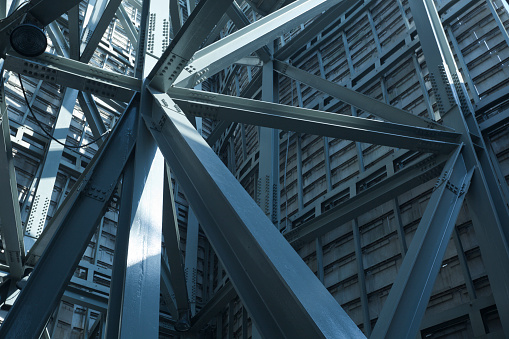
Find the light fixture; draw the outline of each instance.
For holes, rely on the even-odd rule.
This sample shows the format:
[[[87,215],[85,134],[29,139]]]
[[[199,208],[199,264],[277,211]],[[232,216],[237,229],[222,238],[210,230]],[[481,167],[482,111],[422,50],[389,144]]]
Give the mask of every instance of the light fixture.
[[[47,45],[47,41],[46,36],[43,30],[39,27],[33,24],[27,23],[23,23],[16,27],[12,32],[10,36],[10,43],[13,49],[18,53],[23,56],[28,57],[35,57],[41,55],[46,49]]]
[[[188,312],[183,312],[180,316],[178,320],[175,324],[174,327],[177,332],[185,332],[190,330],[191,326],[189,319],[189,315]]]

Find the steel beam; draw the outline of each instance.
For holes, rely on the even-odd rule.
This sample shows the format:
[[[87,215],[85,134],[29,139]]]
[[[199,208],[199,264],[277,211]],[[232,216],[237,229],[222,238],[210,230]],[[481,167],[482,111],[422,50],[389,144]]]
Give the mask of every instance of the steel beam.
[[[69,58],[69,47],[67,42],[60,28],[56,22],[52,22],[47,26],[47,30],[48,34],[49,35],[58,54],[67,58]]]
[[[175,109],[172,100],[165,93],[153,92],[156,99],[154,105],[159,105],[160,109],[154,109],[152,116],[144,115],[145,120],[165,157],[183,188],[190,203],[193,207],[207,236],[228,273],[242,300],[265,337],[273,338],[286,337],[297,337],[320,338],[330,336],[349,338],[363,337],[361,332],[295,252],[240,185],[185,117]]]
[[[74,109],[76,102],[78,91],[71,89],[66,89],[55,125],[53,137],[61,142],[59,143],[55,140],[51,140],[47,152],[42,171],[40,180],[35,193],[25,231],[25,250],[29,250],[42,232],[46,224],[46,220],[55,183],[61,157],[63,153],[64,147],[61,143],[65,144]]]
[[[74,204],[74,208],[66,215],[62,223],[63,227],[59,227],[31,275],[16,302],[10,311],[0,329],[0,337],[9,339],[20,338],[35,338],[41,333],[49,317],[57,305],[96,228],[97,224],[105,211],[115,188],[121,172],[134,146],[135,138],[133,134],[137,117],[136,100],[134,100],[129,108],[117,124],[111,138],[106,142],[101,152],[96,155],[98,159],[93,169],[86,174],[81,179],[82,184],[77,187],[78,196]]]
[[[134,91],[140,91],[141,85],[141,80],[121,74],[107,71],[100,68],[70,59],[48,53],[45,53],[40,56],[28,60],[12,55],[8,55],[5,61],[5,68],[9,70],[17,73],[64,86],[80,90],[103,97],[128,102],[132,97]]]
[[[176,75],[171,74],[164,79],[166,86],[157,88],[166,92],[173,82],[182,87],[193,87],[202,82],[209,77],[255,51],[261,48],[298,24],[312,18],[333,6],[342,0],[299,0],[289,5],[210,45],[200,50],[194,54],[193,59],[183,70],[179,69]],[[192,56],[186,56],[184,60],[179,59],[182,64],[182,69]]]
[[[429,152],[448,153],[457,146],[458,133],[442,131],[385,122],[345,115],[277,104],[201,91],[172,87],[168,92],[172,98],[186,114],[255,125],[312,134],[332,137],[395,147]]]
[[[161,276],[160,280],[161,294],[161,298],[171,315],[173,319],[178,319],[179,315],[176,304],[176,294],[173,289],[170,279],[170,270],[167,262],[161,257]],[[184,296],[187,298],[187,295]]]
[[[181,28],[181,22],[179,6],[179,0],[170,0],[169,2],[170,6],[169,11],[170,9],[170,17],[171,25],[173,30],[173,34],[176,35]]]
[[[198,249],[199,227],[199,223],[191,205],[188,210],[186,239],[185,258],[185,280],[187,287],[187,292],[191,314],[194,315],[196,311],[196,300],[197,280],[198,272],[197,268],[198,262]]]
[[[23,278],[24,272],[22,260],[24,259],[24,248],[22,227],[18,197],[18,193],[10,133],[8,113],[6,105],[3,81],[3,77],[0,76],[0,176],[0,190],[1,194],[0,213],[0,227],[3,249],[7,264],[10,270],[10,275],[15,279]],[[0,72],[3,72],[0,66]]]
[[[82,289],[71,286],[68,286],[62,296],[62,300],[70,303],[80,305],[104,313],[108,310],[108,299],[106,296],[102,296],[95,293],[82,290]]]
[[[122,25],[127,36],[133,47],[136,48],[138,43],[138,32],[136,28],[133,24],[130,18],[123,5],[124,4],[120,4],[117,10],[116,15]]]
[[[227,10],[226,13],[233,22],[237,29],[241,29],[247,26],[251,23],[237,3],[234,1],[231,5]],[[266,62],[270,61],[272,57],[270,52],[268,48],[265,46],[255,52],[262,61]]]
[[[354,185],[349,183],[342,188],[350,190],[349,194],[350,198],[344,202],[332,208],[326,212],[295,228],[285,234],[286,239],[295,247],[299,247],[304,244],[311,241],[318,237],[351,220],[389,200],[437,176],[441,168],[447,159],[445,155],[436,156],[432,155],[421,157],[394,174],[391,169],[385,169],[387,172],[387,178],[360,192],[357,191],[371,174],[375,175],[379,172],[376,168],[371,168],[365,172],[365,176]]]
[[[79,60],[80,52],[80,39],[81,33],[79,19],[79,4],[71,8],[68,12],[69,39],[70,54],[70,58],[74,60]]]
[[[105,126],[98,108],[91,94],[90,93],[82,92],[80,91],[78,95],[79,104],[82,109],[85,116],[87,122],[93,134],[94,138],[98,138],[106,132],[106,128]],[[101,138],[97,140],[98,145],[102,145],[103,141]]]
[[[457,66],[441,21],[446,19],[440,17],[432,0],[410,0],[409,4],[412,12],[423,14],[414,16],[414,20],[433,85],[433,90],[445,124],[452,127],[462,135],[461,141],[465,144],[462,154],[468,168],[475,167],[470,190],[466,195],[466,199],[483,259],[484,264],[489,277],[505,336],[509,336],[509,290],[505,282],[509,280],[509,210],[500,187],[503,178],[498,178],[491,162],[474,115],[472,106]]]
[[[200,2],[184,24],[158,61],[148,76],[151,86],[165,92],[173,83],[177,77],[184,69],[191,58],[199,48],[210,32],[221,18],[224,13],[233,0],[208,0]],[[149,46],[147,51],[149,54],[154,47]]]
[[[421,220],[401,266],[398,271],[398,275],[385,302],[372,334],[373,338],[414,338],[417,334],[433,288],[436,278],[438,274],[459,213],[473,174],[474,168],[467,168],[459,147],[447,162],[440,177],[437,182]]]
[[[30,7],[30,14],[34,16],[43,26],[47,25],[58,18],[69,10],[75,6],[79,4],[80,0],[57,0],[59,1],[51,0],[31,0],[29,5]]]
[[[443,126],[430,119],[425,118],[414,115],[408,112],[390,105],[348,88],[314,75],[283,62],[274,60],[274,70],[295,80],[306,84],[320,91],[367,112],[375,115],[385,120],[399,124],[449,131],[453,130]]]
[[[139,123],[135,156],[134,190],[132,200],[131,221],[123,299],[120,338],[157,338],[159,331],[159,314],[161,263],[162,218],[164,170],[164,159],[151,135],[143,123]],[[150,110],[150,105],[145,105],[142,97],[141,110]]]
[[[82,52],[81,53],[80,60],[84,63],[88,63],[92,57],[94,52],[95,51],[107,28],[110,24],[117,10],[121,3],[121,0],[109,0],[107,5],[101,15],[99,21],[90,22],[86,29],[84,30],[81,48]]]
[[[174,198],[173,186],[171,182],[171,175],[169,167],[166,166],[165,180],[164,184],[163,201],[163,223],[162,230],[166,252],[166,259],[172,272],[168,276],[174,291],[176,304],[178,310],[179,316],[188,315],[190,310],[184,268],[182,260],[182,255],[180,247],[180,237]]]
[[[123,303],[123,294],[125,279],[127,260],[127,252],[129,241],[129,236],[131,221],[131,214],[134,183],[134,154],[131,154],[130,158],[125,166],[122,179],[119,216],[115,241],[114,256],[113,260],[109,295],[107,307],[105,337],[108,338],[118,338],[120,330],[121,318]]]
[[[334,24],[338,19],[343,17],[346,11],[355,4],[359,4],[360,2],[356,0],[346,0],[325,11],[302,31],[286,44],[279,49],[274,55],[274,58],[280,60],[286,60],[299,50],[328,26]]]

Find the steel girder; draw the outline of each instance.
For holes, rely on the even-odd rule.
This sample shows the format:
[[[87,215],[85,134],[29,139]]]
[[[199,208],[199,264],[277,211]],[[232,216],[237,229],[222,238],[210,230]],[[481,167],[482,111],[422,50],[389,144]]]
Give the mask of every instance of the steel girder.
[[[274,63],[274,68],[276,72],[280,73],[300,82],[304,83],[327,94],[367,112],[375,115],[387,121],[400,124],[447,131],[453,130],[429,119],[420,117],[360,93],[356,91],[324,79],[308,72],[304,71],[285,63],[276,60]]]
[[[241,298],[265,337],[300,337],[319,338],[326,337],[364,337],[360,331],[281,235],[226,168],[186,118],[175,107],[167,94],[154,92],[155,102],[161,109],[153,111],[152,115],[143,115],[147,125],[184,190],[201,223],[206,234],[228,273]],[[309,290],[314,291],[311,296]]]
[[[448,160],[436,185],[411,243],[406,254],[390,293],[379,316],[372,334],[373,338],[412,338],[416,335],[426,308],[448,244],[464,199],[469,187],[474,168],[468,169],[461,153],[461,145]]]
[[[127,160],[134,146],[135,138],[134,134],[137,118],[137,100],[133,100],[130,106],[115,128],[112,135],[104,145],[92,169],[82,175],[79,185],[69,194],[68,199],[75,199],[73,204],[63,204],[65,209],[56,219],[62,223],[56,230],[22,292],[8,314],[3,324],[0,328],[0,338],[35,338],[39,336],[60,299],[79,262],[116,187],[118,179]]]
[[[414,18],[417,31],[421,38],[421,44],[432,80],[433,87],[444,123],[462,134],[461,141],[465,144],[462,153],[467,168],[475,167],[471,185],[465,199],[470,209],[476,235],[479,242],[484,265],[488,274],[505,335],[509,335],[509,290],[506,283],[509,279],[509,210],[503,194],[500,189],[500,182],[503,178],[499,180],[487,153],[483,139],[473,113],[473,109],[442,25],[441,19],[433,2],[428,0],[409,0],[411,11],[422,13]]]
[[[83,91],[106,98],[129,102],[133,95],[133,91],[140,91],[141,85],[141,81],[137,79],[117,73],[109,72],[97,67],[52,54],[46,53],[38,57],[29,60],[18,57],[12,55],[8,55],[5,61],[5,68],[20,74],[56,84],[58,84]]]
[[[193,87],[242,58],[263,47],[299,23],[312,18],[336,4],[341,3],[341,0],[317,0],[313,1],[307,0],[298,0],[282,9],[267,16],[236,32],[200,50],[184,59],[180,58],[181,62],[188,65],[184,66],[167,76],[164,87],[153,87],[159,90],[167,91],[173,83],[182,87]],[[343,0],[346,5],[344,9],[348,8],[354,1]],[[191,56],[193,60],[187,64]],[[167,65],[171,70],[172,65]],[[165,74],[171,73],[167,70]]]
[[[457,146],[456,141],[459,135],[453,132],[436,130],[373,120],[339,114],[283,105],[195,90],[173,87],[168,92],[172,98],[185,113],[190,115],[257,125],[268,127],[339,138],[422,151],[431,152],[448,153]]]
[[[163,225],[162,230],[166,252],[165,257],[171,269],[171,275],[168,276],[175,293],[175,300],[179,316],[182,317],[187,315],[190,309],[186,284],[185,275],[180,246],[180,237],[174,198],[173,187],[171,180],[171,174],[169,166],[166,165],[166,171],[164,181],[163,204]]]
[[[150,123],[150,127],[154,129],[150,130],[153,134],[158,135],[159,140],[158,141],[162,148],[164,148],[165,153],[171,156],[175,154],[181,154],[185,158],[188,156],[192,157],[192,152],[188,154],[182,153],[184,149],[191,149],[197,152],[204,152],[208,154],[210,153],[202,142],[200,138],[194,132],[193,128],[188,125],[184,118],[179,114],[175,112],[166,112],[168,113],[167,117],[160,120],[154,120],[150,117],[146,117],[146,121]],[[180,40],[175,38],[176,42],[175,45],[169,47],[165,55],[169,57],[165,59],[169,59],[171,59],[171,57],[176,55],[170,54],[179,51],[184,51],[183,55],[186,57],[182,57],[181,55],[175,54],[182,59],[176,58],[178,62],[176,67],[175,64],[169,65],[167,60],[161,62],[166,62],[166,66],[173,67],[172,71],[173,70],[176,76],[181,72],[184,65],[190,57],[194,52],[197,47],[196,46],[190,47],[185,44],[194,39],[188,37],[196,36],[196,33],[201,39],[205,32],[199,32],[199,29],[196,28],[197,22],[200,21],[195,18],[199,17],[200,13],[198,9],[202,9],[205,7],[198,7],[194,17],[192,17],[196,19],[190,21],[189,25],[184,27],[182,34],[178,35],[182,38]],[[209,164],[205,164],[196,159],[183,159],[182,163],[177,165],[181,167],[179,169],[180,177],[186,178],[188,186],[194,189],[193,184],[196,182],[200,182],[200,180],[208,180],[217,174],[215,169],[211,167],[215,160],[211,160],[215,158],[211,155],[205,158],[208,159],[212,162]],[[223,62],[226,64],[231,63],[233,59],[237,59],[238,55],[235,55],[233,58],[231,57],[226,58],[227,54],[232,51],[227,48],[222,48],[224,49],[220,52],[227,53],[217,59],[221,61],[214,60],[212,57],[211,61],[216,63],[211,68],[205,71],[206,74],[198,74],[206,69],[205,68],[196,70],[196,73],[192,68],[190,73],[206,76],[215,73],[214,66],[218,70],[221,68],[220,63]],[[189,163],[198,164],[200,168],[195,170],[197,172],[187,175],[184,166],[183,168],[185,162]],[[220,240],[216,242],[216,246],[221,243],[221,237],[226,236],[221,234],[221,231],[216,228],[216,229],[212,231],[211,239],[215,237]],[[164,90],[166,86],[167,87],[171,84],[173,80],[168,80],[170,81],[164,80],[160,83],[156,81],[152,83],[155,87],[159,87],[160,84],[162,84]],[[222,244],[226,244],[224,248],[233,248],[238,249],[239,252],[237,253],[242,253],[240,248],[239,250],[237,245],[230,241],[225,243],[223,238]],[[265,248],[264,247],[265,253],[261,252],[260,251],[259,256],[263,258],[266,255],[271,253],[275,249]],[[258,312],[255,321],[262,321],[266,315],[263,315],[262,312]],[[244,291],[253,291],[256,289],[250,290],[247,286],[241,286],[244,290],[242,294],[246,299],[247,292]],[[195,198],[199,205],[200,203],[200,199],[204,199],[207,197],[200,196],[199,192],[197,192]],[[253,44],[248,48],[253,48],[257,46],[262,42],[257,39],[255,43],[253,41],[249,42]],[[256,241],[267,241],[263,238],[267,235],[262,235],[258,234]],[[272,37],[272,34],[274,34],[274,27],[263,37]],[[233,263],[229,268],[230,270],[235,271],[235,270],[240,271]],[[158,103],[167,110],[168,106],[161,100]],[[201,206],[205,212],[200,213],[208,213],[205,211],[207,206],[201,202]],[[274,326],[271,333],[278,333],[275,331],[281,330]],[[171,136],[168,131],[171,130],[176,132],[175,136]],[[196,173],[205,174],[205,178],[198,177]],[[207,22],[207,27],[214,24],[209,19]],[[201,44],[202,38],[201,40],[197,38],[196,41],[193,41],[193,44],[198,44],[198,39]],[[248,49],[244,49],[244,55],[249,54]],[[220,182],[218,187],[223,184],[228,185],[230,183]],[[227,256],[223,255],[222,260],[228,260]],[[204,58],[199,61],[205,64],[206,62]],[[169,128],[170,123],[177,123],[170,128]],[[213,219],[213,217],[205,215],[205,218]],[[201,3],[206,3],[210,4],[212,1],[205,1]],[[216,45],[213,50],[216,51],[215,49],[220,47],[220,45]],[[195,53],[196,60],[200,60],[197,58],[199,53]],[[195,179],[195,182],[192,183],[190,182],[191,178]],[[176,163],[178,163],[174,156],[172,160]],[[256,29],[255,24],[251,28],[255,31]],[[165,103],[171,102],[171,99],[167,99]],[[242,285],[242,283],[238,280],[236,284]],[[287,291],[285,288],[285,292],[291,293],[293,291]],[[349,329],[351,324],[347,321],[347,322]],[[252,305],[255,303],[251,300],[250,304]],[[179,138],[180,142],[174,141]],[[266,291],[262,291],[259,293],[266,293]],[[202,16],[206,12],[201,12]],[[275,32],[280,27],[276,27]],[[157,67],[153,69],[157,72]],[[211,189],[215,189],[213,184]],[[256,207],[252,209],[258,211]],[[162,69],[159,68],[159,70],[164,70],[164,66]],[[257,30],[257,33],[260,33],[260,30]],[[239,189],[241,191],[240,187],[235,189],[235,190]],[[253,264],[253,267],[256,267],[256,264]],[[212,56],[212,54],[209,54],[208,57]],[[482,182],[482,174],[480,179]],[[303,314],[299,314],[299,316],[303,316]],[[258,212],[253,212],[254,215]],[[165,58],[164,57],[160,59],[162,60]],[[181,132],[184,136],[180,135]],[[241,35],[237,35],[237,39],[238,37]],[[190,172],[194,172],[191,169]],[[218,169],[217,172],[221,172]],[[233,178],[229,179],[233,181]],[[213,227],[218,227],[217,226],[211,226]],[[187,83],[191,84],[192,82]],[[205,172],[202,171],[205,169]],[[76,196],[73,197],[76,199]],[[211,174],[208,176],[206,175]],[[343,316],[344,314],[340,315]]]
[[[6,101],[3,82],[3,76],[0,75],[0,190],[1,194],[0,213],[0,229],[3,247],[12,278],[19,279],[23,277],[24,273],[23,262],[24,254],[24,248],[22,226],[20,215],[20,209],[17,196],[18,194],[10,134],[9,122],[6,105]],[[0,72],[4,71],[0,65]]]

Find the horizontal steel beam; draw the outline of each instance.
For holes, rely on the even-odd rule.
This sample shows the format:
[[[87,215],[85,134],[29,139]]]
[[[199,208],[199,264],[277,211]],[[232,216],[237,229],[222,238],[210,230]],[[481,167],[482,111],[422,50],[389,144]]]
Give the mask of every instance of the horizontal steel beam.
[[[120,74],[107,71],[100,68],[82,63],[74,60],[61,57],[53,54],[46,53],[38,57],[29,59],[25,59],[12,55],[8,55],[5,61],[5,68],[11,71],[38,79],[87,92],[98,96],[126,102],[129,102],[135,91],[139,91],[141,87],[141,80]]]
[[[364,337],[362,333],[293,249],[289,245],[253,200],[246,192],[183,114],[178,109],[166,93],[154,92],[155,100],[154,105],[161,107],[143,115],[145,121],[186,195],[206,235],[225,268],[241,299],[246,306],[264,336],[270,338],[293,337],[320,338],[335,336],[345,338],[359,338]]]
[[[448,153],[457,146],[458,134],[452,132],[442,131],[385,122],[334,113],[289,106],[213,93],[173,87],[168,92],[171,97],[185,113],[189,115],[256,125],[267,127],[338,138],[427,152]]]
[[[316,217],[298,226],[285,234],[285,238],[295,247],[299,247],[332,230],[340,225],[350,221],[362,214],[367,212],[389,200],[439,175],[440,171],[447,159],[447,155],[428,155],[420,157],[416,160],[402,169],[394,173],[392,169],[384,169],[386,178],[366,189],[359,191],[366,179],[354,185],[350,182],[345,185],[344,189],[349,191],[349,199],[345,201]]]

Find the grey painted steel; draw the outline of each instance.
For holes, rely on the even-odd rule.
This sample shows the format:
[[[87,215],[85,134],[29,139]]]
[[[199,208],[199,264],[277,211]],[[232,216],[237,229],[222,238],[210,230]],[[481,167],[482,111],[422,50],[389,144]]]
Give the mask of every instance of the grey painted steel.
[[[95,27],[92,26],[88,32],[85,29],[82,43],[80,61],[88,63],[92,57],[94,52],[95,51],[107,28],[110,24],[113,18],[116,11],[121,4],[121,0],[109,0],[107,5],[102,13],[98,22],[93,22],[95,23]],[[89,27],[93,23],[89,22]]]
[[[68,14],[69,35],[68,36],[69,40],[70,54],[70,58],[74,60],[78,60],[80,55],[80,35],[81,35],[79,19],[79,4],[69,9]]]
[[[371,321],[369,309],[369,305],[367,292],[366,285],[365,273],[363,260],[362,251],[361,237],[357,217],[352,222],[352,227],[356,260],[357,264],[357,274],[360,291],[360,297],[363,314],[363,330],[368,338],[371,334]]]
[[[83,290],[79,288],[68,286],[62,296],[62,300],[70,303],[80,305],[101,312],[106,312],[108,308],[108,299],[107,297]]]
[[[231,5],[227,10],[226,13],[233,22],[238,30],[243,28],[251,23],[237,3],[234,1]],[[268,48],[265,46],[255,52],[258,56],[263,62],[267,62],[271,60],[271,54]]]
[[[429,119],[417,116],[398,108],[392,106],[363,94],[356,91],[324,79],[285,63],[276,60],[274,63],[274,70],[291,78],[306,84],[325,93],[365,111],[373,114],[385,120],[399,124],[449,131],[453,130],[441,125]]]
[[[89,177],[93,173],[93,169],[99,158],[98,155],[92,159],[87,167],[79,177],[77,181],[65,198],[63,202],[59,207],[48,224],[44,229],[42,233],[38,238],[27,254],[26,264],[35,265],[45,250],[56,231],[60,228],[66,217],[73,207],[81,192],[81,190],[87,182]],[[100,155],[106,143],[96,152]]]
[[[116,12],[116,15],[118,19],[122,25],[127,36],[133,47],[136,48],[138,43],[138,32],[136,28],[132,22],[128,14],[125,9],[123,4],[120,4]]]
[[[102,134],[106,132],[106,128],[103,121],[100,113],[95,101],[90,93],[82,92],[80,91],[78,95],[79,104],[82,109],[85,116],[87,122],[93,134],[94,138],[99,138]],[[100,145],[104,142],[101,138],[96,142]]]
[[[24,59],[9,54],[5,61],[5,68],[12,71],[41,80],[87,92],[102,97],[127,102],[133,97],[133,91],[139,91],[141,84],[139,80],[120,74],[109,72],[99,68],[47,53],[36,58]]]
[[[235,121],[237,122],[312,134],[390,146],[429,152],[448,153],[457,146],[456,140],[459,134],[451,132],[434,130],[367,119],[339,114],[277,104],[201,91],[172,87],[168,92],[172,98],[186,114],[222,120]]]
[[[80,0],[30,0],[30,13],[44,26],[55,20],[70,9],[79,4]]]
[[[274,58],[280,60],[286,60],[321,32],[325,28],[335,22],[338,18],[342,17],[347,10],[360,1],[356,0],[345,0],[324,12],[310,24],[301,32],[291,40],[284,46],[283,46],[274,54]]]
[[[467,168],[459,147],[447,162],[439,178],[405,257],[398,271],[398,275],[385,302],[372,334],[373,338],[414,338],[417,334],[437,276],[439,271],[459,213],[473,174],[474,168]]]
[[[172,75],[170,80],[166,80],[166,84],[164,88],[165,92],[174,81],[178,86],[187,87],[193,87],[242,58],[261,48],[302,22],[304,22],[312,18],[336,4],[340,3],[342,0],[299,0],[289,5],[210,45],[200,50],[194,54],[193,59],[185,68],[176,79]],[[182,61],[184,65],[190,57]]]
[[[18,199],[18,194],[12,149],[8,114],[6,106],[3,78],[0,75],[0,162],[0,229],[3,249],[10,274],[15,279],[23,278],[24,272],[22,261],[25,253],[24,248],[22,226],[20,215],[20,209]],[[3,72],[0,66],[0,72]]]
[[[106,320],[105,338],[118,338],[120,330],[121,316],[127,259],[127,252],[129,240],[133,191],[134,187],[134,153],[125,165],[122,179],[119,217],[115,241],[114,258],[113,258],[111,278],[109,295],[107,307]]]
[[[170,6],[169,11],[170,9],[170,17],[171,25],[173,30],[173,34],[176,35],[181,28],[181,23],[179,5],[179,0],[170,0],[169,2]],[[173,35],[171,38],[174,39]]]
[[[342,337],[347,338],[364,337],[357,327],[266,217],[193,127],[184,115],[176,111],[170,98],[165,94],[154,91],[155,100],[162,109],[154,109],[152,117],[144,115],[145,120],[158,144],[183,188],[200,221],[207,236],[228,273],[242,300],[265,336],[270,338],[299,337],[319,338],[324,337]]]
[[[176,295],[172,286],[170,279],[170,270],[167,262],[161,257],[161,277],[160,281],[161,293],[161,298],[170,313],[174,319],[179,319],[179,314],[177,308],[175,299]]]
[[[72,210],[65,217],[61,227],[57,230],[23,290],[0,328],[0,337],[9,339],[22,338],[34,338],[40,334],[58,303],[95,230],[112,195],[123,167],[134,146],[135,138],[133,134],[136,121],[136,108],[133,104],[126,112],[116,126],[112,136],[105,144],[102,152],[97,154],[98,159],[92,171],[88,172],[77,189],[79,193]]]
[[[194,315],[196,311],[197,285],[198,272],[197,268],[198,258],[198,246],[199,224],[191,205],[188,211],[187,230],[186,236],[185,263],[185,275],[187,288],[187,292],[191,314]]]
[[[387,178],[367,189],[359,193],[355,194],[350,193],[350,199],[292,230],[285,234],[286,239],[296,248],[332,230],[338,226],[351,220],[389,200],[437,176],[448,157],[443,155],[435,156],[431,156],[421,157],[398,172],[394,173]],[[369,170],[364,173],[369,174]],[[371,171],[376,169],[370,168]]]
[[[256,196],[256,201],[261,209],[278,228],[279,222],[279,158],[279,133],[277,129],[273,129],[261,127],[258,130],[260,158],[258,168],[258,172]],[[272,62],[268,62],[263,66],[262,73],[262,100],[269,102],[278,101],[278,80],[277,76],[274,72]]]
[[[124,289],[120,338],[157,338],[159,331],[159,314],[160,292],[162,224],[162,214],[164,171],[164,159],[151,135],[141,121],[138,128],[135,156],[134,188],[132,201],[131,222],[127,259],[127,265]],[[141,111],[150,110],[150,105],[145,105],[142,97]]]
[[[462,153],[467,167],[476,167],[470,189],[466,197],[484,264],[489,277],[505,336],[509,336],[509,290],[506,283],[509,279],[509,210],[500,187],[500,183],[486,150],[480,131],[473,114],[473,110],[460,75],[434,3],[428,0],[410,0],[409,4],[412,12],[424,13],[414,17],[415,22],[428,68],[435,81],[434,90],[441,112],[445,112],[444,123],[462,134],[462,141],[465,145]]]
[[[184,69],[193,66],[186,66],[193,55],[199,48],[210,32],[219,20],[233,0],[206,0],[200,2],[172,41],[148,76],[151,86],[165,92],[173,83],[177,77]],[[150,54],[150,47],[148,51]]]
[[[65,38],[62,33],[59,26],[55,23],[57,22],[53,22],[48,25],[46,29],[53,43],[53,45],[59,55],[69,58],[69,47]]]
[[[25,241],[26,250],[30,249],[45,227],[47,215],[59,167],[60,160],[65,147],[53,140],[51,140],[44,163],[39,183],[35,193],[25,231],[26,236]],[[78,91],[71,89],[66,89],[55,125],[53,136],[62,143],[66,144],[67,135],[76,102]]]
[[[165,180],[164,184],[163,201],[163,223],[162,230],[166,252],[166,258],[171,271],[169,278],[175,294],[175,300],[179,315],[187,314],[190,308],[187,295],[188,295],[180,245],[180,237],[175,205],[173,189],[171,181],[170,167],[166,166]]]
[[[213,294],[212,298],[204,305],[196,315],[191,318],[192,326],[190,332],[194,332],[199,330],[203,328],[206,324],[223,310],[230,300],[232,300],[236,295],[235,289],[229,280],[225,285],[220,288],[217,292]]]

